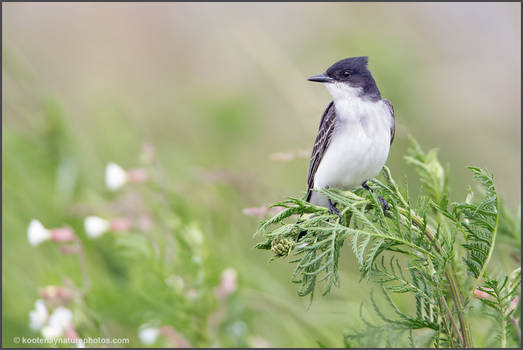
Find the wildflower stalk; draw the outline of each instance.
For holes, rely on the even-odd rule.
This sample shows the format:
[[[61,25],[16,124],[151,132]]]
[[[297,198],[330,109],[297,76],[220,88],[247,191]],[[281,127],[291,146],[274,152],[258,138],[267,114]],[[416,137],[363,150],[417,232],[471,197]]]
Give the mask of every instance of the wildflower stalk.
[[[454,304],[456,308],[456,312],[460,323],[461,332],[458,333],[462,347],[472,347],[473,345],[469,326],[464,314],[464,306],[460,288],[456,276],[456,274],[452,262],[447,264],[445,271],[445,277],[449,285],[449,287]],[[441,250],[435,241],[436,235],[429,226],[424,224],[423,220],[412,210],[408,211],[407,209],[400,207],[398,210],[406,220],[409,216],[409,214],[414,225],[419,228],[433,245],[436,251]],[[398,194],[398,196],[404,206],[409,207],[406,201],[403,197],[391,175],[389,169],[385,168],[386,175]],[[454,322],[451,312],[447,305],[451,322]],[[489,253],[489,259],[493,250],[492,248]],[[483,266],[486,268],[487,264]]]
[[[455,269],[452,262],[448,262],[445,271],[445,277],[449,285],[450,292],[455,306],[457,315],[460,323],[461,332],[458,334],[463,347],[472,347],[473,344],[468,323],[464,314],[464,305],[460,287],[456,277]],[[435,234],[428,225],[424,225],[423,220],[411,209],[410,216],[414,225],[424,232],[424,234],[433,245],[436,251],[441,250],[435,241]],[[404,208],[398,208],[401,214],[406,218],[409,212]],[[450,310],[449,311],[449,316],[452,323],[453,319]]]
[[[464,344],[463,343],[463,338],[459,330],[455,320],[449,307],[444,297],[439,297],[438,299],[438,303],[440,310],[444,310],[443,309],[442,305],[445,305],[445,308],[447,312],[447,316],[448,316],[454,331],[458,336],[460,340],[460,343]],[[455,348],[456,346],[454,342],[453,337],[450,335],[452,334],[449,327],[445,317],[442,317],[442,319],[444,326],[446,330],[449,335],[449,341],[452,348]]]

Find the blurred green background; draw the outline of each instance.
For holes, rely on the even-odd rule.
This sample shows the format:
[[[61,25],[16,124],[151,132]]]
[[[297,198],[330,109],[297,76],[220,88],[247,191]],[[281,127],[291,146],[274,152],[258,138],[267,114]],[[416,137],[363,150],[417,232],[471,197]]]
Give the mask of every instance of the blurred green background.
[[[342,260],[341,288],[324,297],[317,297],[309,308],[308,299],[297,297],[295,286],[288,282],[292,267],[284,261],[267,263],[268,255],[252,249],[258,218],[242,215],[242,208],[266,205],[290,195],[299,196],[305,188],[308,159],[300,158],[285,162],[270,159],[272,153],[311,150],[321,113],[330,100],[326,89],[305,79],[324,70],[332,63],[345,57],[369,55],[370,67],[383,96],[392,101],[397,121],[396,137],[387,163],[396,179],[414,176],[403,160],[411,133],[425,149],[438,147],[441,161],[451,166],[450,186],[456,199],[464,198],[471,177],[465,165],[483,166],[494,173],[497,189],[512,210],[520,204],[521,87],[520,3],[435,4],[379,3],[260,3],[248,4],[212,3],[28,4],[2,3],[2,117],[3,174],[2,239],[2,322],[4,346],[20,346],[12,343],[13,336],[36,335],[28,329],[28,314],[38,296],[38,287],[61,283],[65,276],[77,280],[78,266],[51,245],[34,247],[27,243],[26,230],[31,218],[38,218],[51,228],[69,223],[80,233],[83,219],[74,213],[73,206],[105,195],[104,167],[111,160],[127,168],[135,167],[144,141],[153,144],[167,176],[169,187],[179,195],[181,215],[197,223],[205,237],[217,282],[221,270],[231,266],[238,271],[239,294],[249,335],[265,341],[267,346],[342,346],[342,333],[357,323],[360,303],[367,301],[371,285],[361,282],[349,248]],[[117,333],[131,338],[131,345],[138,345],[134,326],[123,322]],[[95,255],[89,255],[89,269],[96,271],[105,269]],[[125,319],[125,306],[112,309],[122,315],[106,315],[115,322]],[[119,303],[113,299],[92,301],[101,305]],[[239,346],[246,345],[224,340],[220,345]]]

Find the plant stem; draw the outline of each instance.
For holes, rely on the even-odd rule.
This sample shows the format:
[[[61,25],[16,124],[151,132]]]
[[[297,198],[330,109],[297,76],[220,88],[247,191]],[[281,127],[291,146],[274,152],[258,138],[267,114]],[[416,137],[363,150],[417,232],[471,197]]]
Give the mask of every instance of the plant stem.
[[[447,323],[446,319],[443,314],[444,312],[442,306],[442,301],[446,308],[448,314],[449,320],[450,320],[453,327],[454,331],[458,336],[460,339],[461,344],[462,342],[462,338],[456,323],[450,309],[447,304],[445,299],[443,297],[439,297],[438,300],[439,307],[442,315],[442,320],[444,325],[447,332],[449,341],[452,348],[456,348],[456,346],[453,339],[454,338],[451,333],[450,329]]]
[[[461,330],[460,341],[462,342],[462,346],[468,348],[473,346],[470,330],[469,326],[464,314],[464,305],[458,281],[457,280],[453,264],[451,263],[445,267],[445,276],[448,283],[459,321]],[[423,221],[412,209],[410,212],[410,216],[414,225],[424,232],[425,235],[433,245],[436,251],[441,251],[434,240],[435,234],[429,227],[424,225]],[[408,210],[400,207],[399,210],[405,217],[408,217]]]
[[[452,265],[448,265],[446,268],[445,275],[450,288],[451,295],[453,299],[459,321],[460,322],[462,346],[467,348],[472,347],[472,340],[468,323],[465,318],[464,311],[463,313],[464,307],[462,297],[460,290],[459,285],[455,276],[455,273]]]
[[[503,316],[501,327],[501,346],[502,348],[506,348],[506,320]]]

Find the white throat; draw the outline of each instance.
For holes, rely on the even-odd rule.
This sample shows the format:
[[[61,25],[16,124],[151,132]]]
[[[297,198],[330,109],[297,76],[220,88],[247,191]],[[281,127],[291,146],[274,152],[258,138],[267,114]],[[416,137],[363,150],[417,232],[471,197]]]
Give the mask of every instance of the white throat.
[[[341,101],[354,99],[359,97],[362,91],[362,88],[355,88],[343,83],[337,82],[332,83],[326,83],[325,85],[332,97],[335,103]]]

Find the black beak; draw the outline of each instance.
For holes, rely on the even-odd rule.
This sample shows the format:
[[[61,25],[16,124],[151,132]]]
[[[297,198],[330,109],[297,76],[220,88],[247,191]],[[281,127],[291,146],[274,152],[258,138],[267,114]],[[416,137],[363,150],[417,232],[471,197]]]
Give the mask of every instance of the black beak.
[[[314,82],[329,83],[334,81],[334,79],[329,77],[324,74],[320,74],[318,75],[313,76],[309,78],[308,79],[308,80]]]

